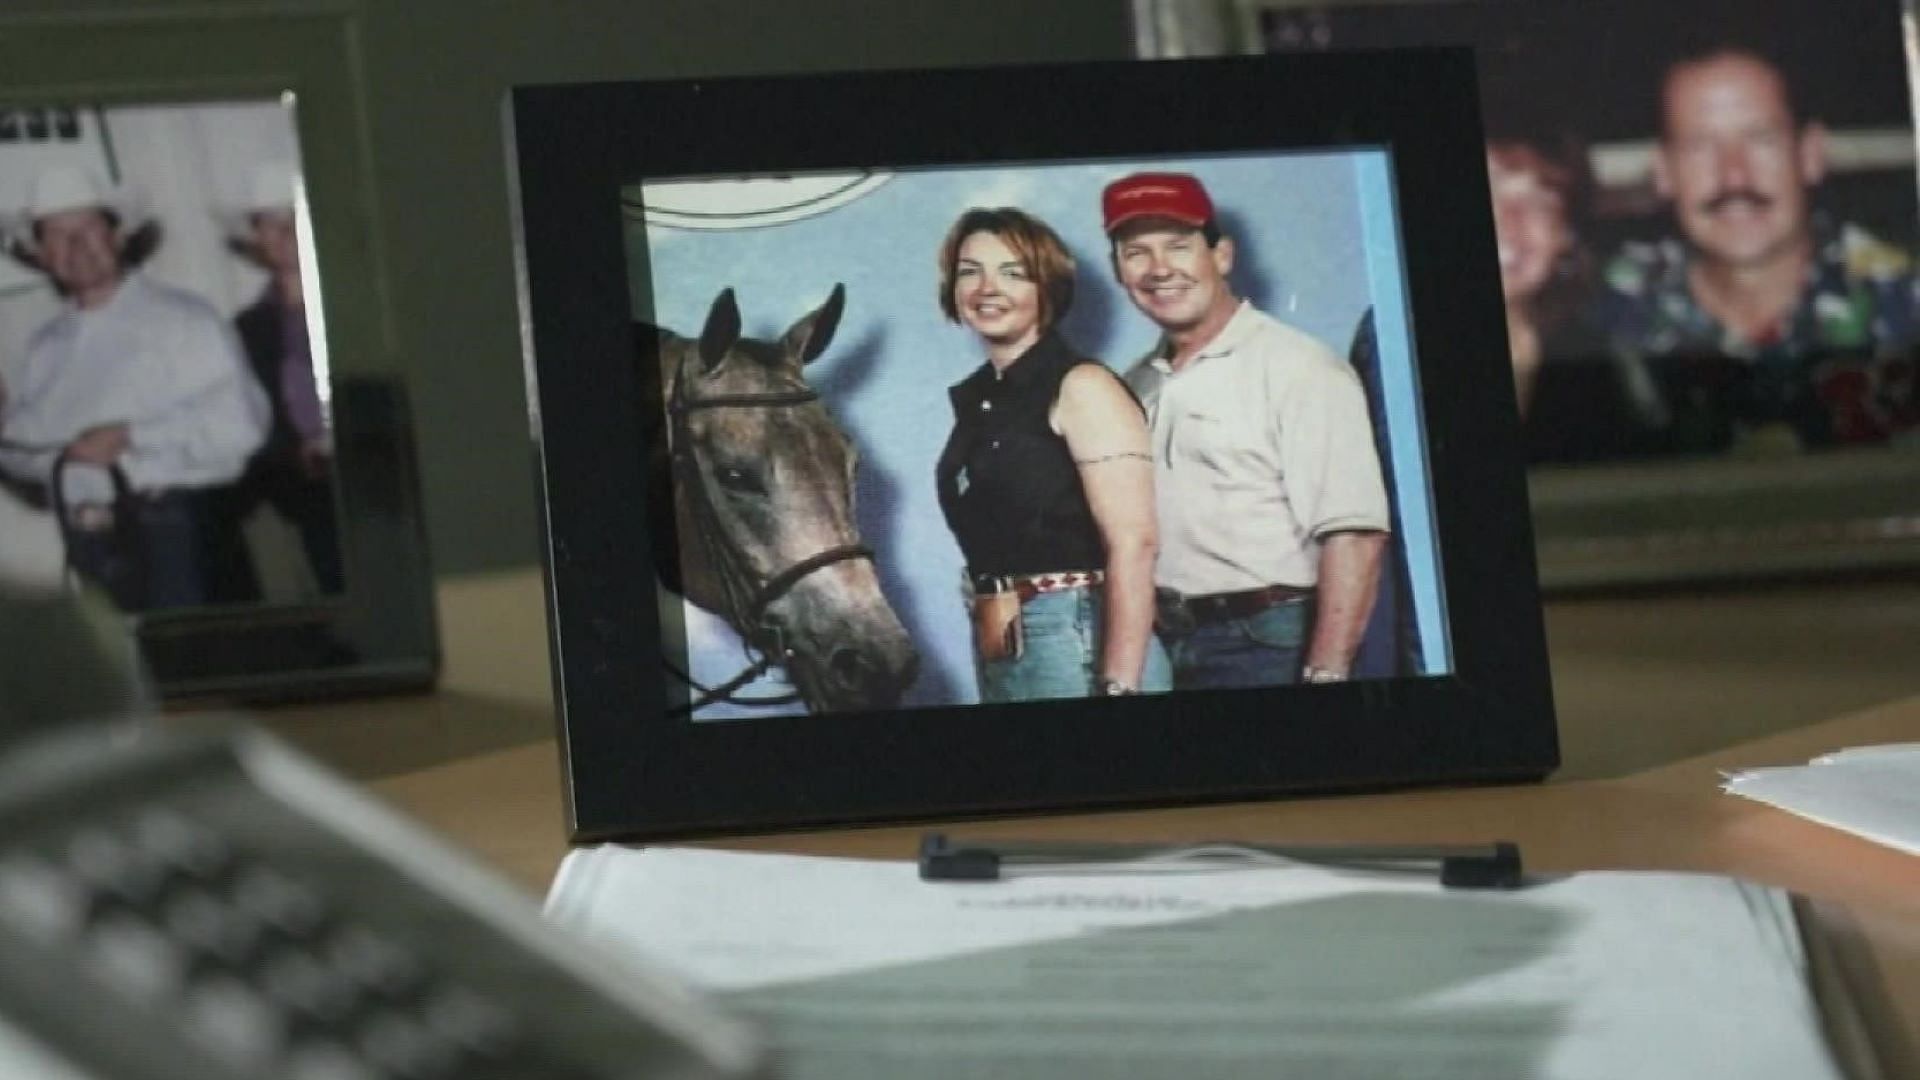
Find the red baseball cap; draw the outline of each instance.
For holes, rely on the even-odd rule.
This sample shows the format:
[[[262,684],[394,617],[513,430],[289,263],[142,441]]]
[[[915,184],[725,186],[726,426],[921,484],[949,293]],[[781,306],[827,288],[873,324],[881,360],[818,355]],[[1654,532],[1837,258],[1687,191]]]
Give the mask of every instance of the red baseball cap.
[[[1214,218],[1213,203],[1201,183],[1192,175],[1177,173],[1136,173],[1110,183],[1103,192],[1102,205],[1105,231],[1109,233],[1128,221],[1146,217],[1165,218],[1198,228]]]

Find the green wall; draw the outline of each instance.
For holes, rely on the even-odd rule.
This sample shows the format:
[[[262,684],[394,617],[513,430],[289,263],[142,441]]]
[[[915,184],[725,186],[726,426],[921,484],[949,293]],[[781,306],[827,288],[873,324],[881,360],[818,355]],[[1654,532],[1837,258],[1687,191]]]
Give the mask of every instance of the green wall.
[[[1132,51],[1127,0],[385,0],[143,0],[7,0],[0,8],[0,57],[15,61],[0,73],[0,93],[61,90],[68,61],[90,73],[71,81],[73,93],[112,92],[117,57],[144,44],[141,78],[183,79],[190,93],[205,93],[204,70],[244,88],[298,68],[315,101],[352,120],[326,124],[356,145],[308,149],[309,172],[372,178],[371,190],[335,202],[334,222],[349,226],[322,240],[321,267],[331,302],[343,293],[366,299],[355,307],[353,337],[405,374],[413,393],[433,554],[440,573],[531,563],[538,551],[499,106],[513,84],[1125,57]],[[352,280],[334,283],[328,267],[348,266]]]

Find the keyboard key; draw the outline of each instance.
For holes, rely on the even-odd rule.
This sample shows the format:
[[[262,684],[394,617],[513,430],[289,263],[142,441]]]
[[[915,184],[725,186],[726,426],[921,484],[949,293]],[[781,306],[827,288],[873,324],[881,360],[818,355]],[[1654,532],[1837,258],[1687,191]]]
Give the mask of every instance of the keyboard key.
[[[233,967],[243,966],[259,943],[262,932],[261,924],[251,914],[224,904],[204,891],[179,893],[166,904],[163,921],[169,932],[206,955]]]
[[[136,906],[150,901],[158,892],[163,876],[161,868],[148,861],[141,853],[112,832],[102,827],[91,827],[78,832],[69,840],[65,860],[74,873],[98,890],[110,894]]]
[[[150,1002],[173,995],[185,980],[187,957],[174,942],[145,922],[127,914],[112,914],[87,932],[84,943],[93,968],[111,988],[137,1001]]]
[[[256,1069],[276,1057],[286,1036],[286,1024],[277,1011],[263,998],[237,979],[216,975],[204,979],[188,990],[183,1006],[182,1027],[208,1049],[237,1068]]]
[[[14,855],[0,862],[0,919],[28,938],[44,943],[54,943],[68,940],[80,931],[87,918],[87,890],[68,874],[35,855]]]
[[[346,976],[305,953],[288,949],[279,951],[264,961],[260,969],[259,984],[268,995],[285,1007],[299,1012],[323,1024],[338,1024],[351,1012],[355,1003],[357,988]]]
[[[315,933],[325,922],[325,905],[317,893],[266,867],[255,865],[240,870],[232,887],[232,900],[236,907],[268,925],[290,936],[302,937]]]
[[[204,880],[212,880],[228,869],[235,859],[235,853],[229,844],[212,830],[197,824],[175,811],[150,807],[135,818],[130,829],[131,841],[151,860],[185,874]]]
[[[92,884],[98,885],[120,872],[134,858],[126,845],[104,827],[95,826],[79,830],[69,838],[66,848],[66,860],[70,869]]]

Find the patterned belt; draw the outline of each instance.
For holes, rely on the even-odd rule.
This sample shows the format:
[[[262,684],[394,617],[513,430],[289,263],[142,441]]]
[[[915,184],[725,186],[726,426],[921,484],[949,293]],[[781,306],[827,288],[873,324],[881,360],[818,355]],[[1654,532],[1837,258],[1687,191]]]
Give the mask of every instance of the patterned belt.
[[[1103,570],[1071,571],[1016,575],[999,575],[977,574],[969,575],[969,582],[976,595],[991,595],[1012,592],[1018,593],[1022,604],[1041,594],[1098,585],[1104,582],[1105,575]]]

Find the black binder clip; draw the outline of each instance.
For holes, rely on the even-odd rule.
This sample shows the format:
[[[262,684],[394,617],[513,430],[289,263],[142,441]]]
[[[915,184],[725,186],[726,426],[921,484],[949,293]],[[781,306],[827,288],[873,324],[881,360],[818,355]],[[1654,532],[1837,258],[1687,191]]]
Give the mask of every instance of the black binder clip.
[[[1519,847],[1516,843],[1501,841],[1493,843],[1488,851],[1474,854],[1450,854],[1441,857],[1439,878],[1442,885],[1449,888],[1517,888],[1525,882]]]
[[[961,848],[953,846],[942,833],[927,833],[922,836],[919,854],[919,872],[923,881],[992,881],[1001,879],[999,853],[992,849],[978,846]]]
[[[919,877],[929,882],[973,882],[1001,880],[1015,876],[1192,871],[1259,868],[1305,864],[1328,868],[1375,872],[1435,874],[1443,887],[1463,889],[1516,888],[1525,883],[1519,845],[1505,841],[1482,845],[1388,846],[1362,845],[1297,846],[1216,842],[1182,845],[1052,842],[1009,842],[992,845],[959,843],[938,832],[922,836],[919,854]]]

